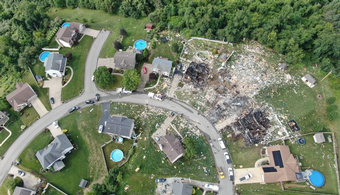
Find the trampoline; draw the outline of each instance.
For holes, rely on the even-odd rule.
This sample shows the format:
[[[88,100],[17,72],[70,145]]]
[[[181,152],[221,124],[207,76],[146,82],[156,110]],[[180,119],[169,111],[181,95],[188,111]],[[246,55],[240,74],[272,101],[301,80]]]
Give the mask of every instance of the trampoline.
[[[146,41],[142,40],[138,40],[134,43],[134,47],[139,50],[141,50],[145,49],[147,45]]]
[[[316,187],[322,187],[325,183],[325,179],[322,173],[318,171],[313,170],[309,176],[309,180],[312,185]]]
[[[123,158],[123,153],[120,149],[116,149],[112,151],[110,157],[111,160],[115,162],[118,162],[122,160]]]
[[[299,145],[305,145],[306,144],[306,140],[304,138],[300,138],[297,140]]]
[[[63,22],[62,27],[69,27],[71,25],[68,23],[64,23]]]
[[[50,52],[46,51],[42,52],[39,56],[39,60],[42,62],[45,62],[46,58],[50,55]]]

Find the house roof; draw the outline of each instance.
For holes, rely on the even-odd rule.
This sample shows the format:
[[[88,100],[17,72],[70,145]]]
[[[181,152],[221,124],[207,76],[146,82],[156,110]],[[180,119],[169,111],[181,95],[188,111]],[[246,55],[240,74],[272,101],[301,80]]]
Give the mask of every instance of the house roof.
[[[31,195],[35,194],[35,192],[31,190],[21,187],[15,187],[14,191],[12,195]]]
[[[175,162],[178,157],[183,155],[184,151],[184,149],[179,139],[175,137],[175,136],[171,134],[166,134],[168,135],[163,136],[158,143],[159,143],[161,149],[167,156],[172,163]]]
[[[133,132],[134,122],[134,120],[121,116],[110,116],[105,123],[105,129],[104,127],[103,133],[107,133],[125,137],[131,137]]]
[[[64,72],[64,71],[66,64],[66,58],[62,55],[56,52],[52,52],[48,57],[46,61],[45,59],[44,65],[45,67],[45,71],[52,70],[61,71],[59,72]]]
[[[57,39],[60,39],[66,42],[69,42],[71,40],[75,33],[79,31],[82,25],[81,23],[69,22],[70,26],[60,28],[57,33],[56,36],[57,34]]]
[[[87,180],[81,179],[79,186],[79,187],[84,188],[85,188],[88,182]]]
[[[315,78],[310,75],[311,74],[307,74],[303,77],[305,81],[306,79],[309,83],[314,84],[316,82]]]
[[[17,110],[18,106],[24,103],[28,103],[26,102],[32,97],[36,95],[36,94],[29,84],[28,83],[22,84],[24,83],[17,83],[16,86],[17,89],[12,92],[6,96],[6,98],[7,100],[14,109],[15,110]]]
[[[114,59],[115,67],[122,69],[131,69],[135,68],[136,60],[136,53],[126,52],[122,51],[124,52],[116,52],[114,56]]]
[[[62,160],[60,160],[56,161],[53,165],[53,169],[56,171],[58,171],[65,167],[65,165]]]
[[[0,126],[5,124],[9,119],[9,117],[7,115],[0,111]]]
[[[173,186],[171,195],[191,195],[192,193],[193,186],[190,185],[186,183],[173,183]]]
[[[262,166],[262,170],[264,173],[264,181],[265,183],[269,183],[285,181],[295,181],[296,179],[296,173],[301,171],[300,170],[298,164],[298,163],[292,154],[291,154],[288,146],[279,145],[273,146],[267,147],[267,153],[269,157],[269,165],[264,165]]]
[[[170,74],[172,66],[172,61],[167,60],[159,58],[155,58],[152,63],[152,69],[157,69]]]
[[[314,134],[313,138],[316,144],[317,143],[321,143],[325,142],[325,138],[323,133],[317,133],[315,134]]]
[[[47,146],[41,150],[39,150],[36,154],[36,156],[38,159],[43,168],[45,169],[55,162],[56,161],[61,157],[69,150],[73,149],[73,146],[65,134],[61,134],[61,135],[56,136],[54,140]]]

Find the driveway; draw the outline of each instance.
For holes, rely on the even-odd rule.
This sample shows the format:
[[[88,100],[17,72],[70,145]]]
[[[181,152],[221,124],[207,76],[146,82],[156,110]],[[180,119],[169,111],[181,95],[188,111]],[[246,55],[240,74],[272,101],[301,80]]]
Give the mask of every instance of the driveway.
[[[46,128],[49,129],[51,133],[54,138],[59,135],[63,134],[63,133],[60,127],[56,128],[53,124],[54,123],[51,124]]]
[[[174,97],[175,90],[176,90],[178,85],[182,78],[183,74],[182,72],[178,71],[176,71],[174,75],[170,90],[168,96],[170,97]]]
[[[161,128],[159,128],[152,134],[152,138],[157,142],[156,137],[160,138],[159,139],[166,135],[166,131],[169,126],[171,123],[176,117],[176,116],[175,114],[172,118],[172,116],[170,116],[171,112],[169,112],[169,116],[168,116],[160,127]]]
[[[250,168],[238,169],[234,169],[235,183],[235,185],[240,184],[258,183],[262,183],[261,168],[259,167],[255,168]],[[248,180],[243,182],[240,182],[240,178],[248,174],[249,173],[250,173],[254,176]]]
[[[98,127],[100,125],[102,125],[104,126],[105,125],[105,121],[109,118],[110,114],[110,103],[108,102],[100,104],[102,105],[102,116],[100,120],[99,121]]]
[[[85,35],[92,36],[93,38],[97,38],[97,37],[100,32],[100,31],[88,28],[84,28],[82,32],[81,33]]]
[[[23,180],[24,186],[24,187],[33,190],[37,190],[39,184],[40,184],[38,180],[40,179],[36,177],[32,174],[28,172],[24,171],[26,173],[25,176],[19,176],[18,173],[19,168],[13,165],[10,170],[9,173],[14,175],[14,179],[15,177],[19,177]]]
[[[146,67],[147,71],[147,72],[145,75],[143,72],[143,68],[141,70],[141,83],[137,90],[138,91],[143,92],[144,90],[145,85],[149,79],[149,76],[152,71],[151,72],[152,65],[148,63],[144,63],[143,67],[145,67]]]
[[[44,88],[49,88],[49,98],[53,97],[55,101],[55,103],[50,105],[53,107],[51,108],[53,109],[61,105],[62,103],[61,99],[62,85],[62,78],[58,77],[53,77],[53,78],[46,81],[44,81]]]
[[[39,98],[35,98],[31,103],[32,105],[39,115],[41,117],[48,113],[47,109],[45,107],[42,103]]]

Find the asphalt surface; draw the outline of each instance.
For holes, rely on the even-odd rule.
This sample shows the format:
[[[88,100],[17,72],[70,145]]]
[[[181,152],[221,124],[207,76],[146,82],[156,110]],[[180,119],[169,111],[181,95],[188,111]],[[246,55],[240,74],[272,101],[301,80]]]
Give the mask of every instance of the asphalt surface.
[[[105,125],[105,121],[107,120],[110,115],[110,104],[109,102],[106,102],[101,104],[102,106],[102,116],[100,120],[99,119],[99,124],[97,125],[103,125],[103,126]]]
[[[200,130],[206,133],[210,136],[213,154],[215,159],[216,167],[222,167],[225,174],[226,178],[220,180],[219,188],[220,186],[219,194],[228,195],[233,195],[234,193],[232,182],[228,180],[227,172],[227,168],[232,166],[231,164],[227,165],[224,155],[225,151],[221,149],[217,140],[220,136],[212,124],[207,119],[194,109],[184,103],[178,101],[167,99],[161,102],[157,100],[151,99],[145,94],[109,94],[99,91],[91,80],[93,73],[96,68],[97,62],[101,49],[103,46],[110,33],[107,31],[101,31],[93,43],[90,50],[86,61],[85,82],[85,88],[83,93],[75,99],[65,103],[49,112],[31,125],[17,138],[4,155],[4,159],[0,161],[0,185],[3,181],[5,179],[12,164],[33,139],[38,135],[50,124],[54,121],[64,117],[69,114],[67,110],[76,105],[81,107],[90,106],[84,103],[87,99],[94,99],[94,95],[97,93],[101,93],[101,99],[99,103],[108,102],[122,102],[139,104],[158,107],[177,112],[178,114],[182,114],[187,118],[197,125]]]

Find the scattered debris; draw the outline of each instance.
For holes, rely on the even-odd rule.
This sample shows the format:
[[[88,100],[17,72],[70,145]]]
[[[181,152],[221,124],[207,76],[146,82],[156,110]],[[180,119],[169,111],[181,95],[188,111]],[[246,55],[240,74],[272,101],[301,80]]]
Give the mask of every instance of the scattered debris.
[[[209,73],[209,69],[206,64],[202,63],[198,63],[192,62],[186,71],[183,80],[184,81],[193,83],[194,87],[199,88],[205,87],[206,84],[210,74]]]

